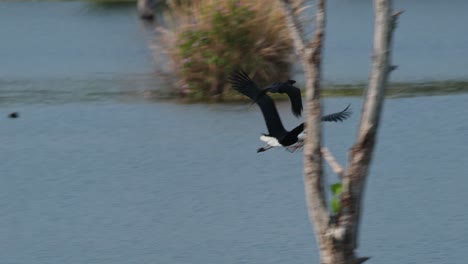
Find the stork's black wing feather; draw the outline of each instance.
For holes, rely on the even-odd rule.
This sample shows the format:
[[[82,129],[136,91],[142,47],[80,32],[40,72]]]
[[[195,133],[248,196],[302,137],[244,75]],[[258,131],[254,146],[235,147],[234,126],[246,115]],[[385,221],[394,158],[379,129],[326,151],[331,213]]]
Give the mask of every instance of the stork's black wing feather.
[[[281,87],[285,86],[286,84],[287,86],[287,83],[279,82],[275,82],[271,84],[266,87],[265,88],[264,90],[265,92],[268,91],[275,93],[278,93]]]
[[[296,82],[295,80],[288,80],[284,82],[274,82],[263,89],[274,93],[284,93],[286,92],[284,89],[289,86],[293,86]]]
[[[253,100],[261,94],[261,91],[255,82],[242,70],[237,70],[239,71],[234,71],[229,77],[228,79],[232,86],[235,90],[252,99]]]
[[[255,99],[253,99],[253,103],[256,103],[258,99],[259,98],[265,94],[270,91],[270,92],[277,93],[279,92],[280,87],[285,85],[285,83],[279,82],[275,82],[271,84],[263,89]]]
[[[294,86],[290,85],[285,85],[282,89],[288,96],[290,98],[292,111],[295,116],[297,117],[301,116],[301,115],[303,108],[302,102],[301,91],[300,89]]]
[[[276,93],[286,93],[288,96],[291,102],[291,107],[293,114],[297,117],[301,116],[303,109],[301,93],[300,89],[292,85],[296,82],[293,80],[289,80],[285,82],[277,82],[273,83],[265,88],[262,92],[263,94],[269,91],[269,92]]]
[[[239,92],[250,98],[258,104],[261,110],[265,120],[270,137],[271,136],[278,138],[282,138],[287,132],[284,127],[282,123],[275,105],[272,99],[267,95],[262,92],[254,81],[243,71],[239,70],[234,72],[229,78],[230,84],[231,82],[233,88]]]
[[[350,105],[348,105],[345,109],[339,112],[326,115],[321,118],[321,121],[332,122],[342,121],[348,118],[352,113],[353,112],[349,109]]]

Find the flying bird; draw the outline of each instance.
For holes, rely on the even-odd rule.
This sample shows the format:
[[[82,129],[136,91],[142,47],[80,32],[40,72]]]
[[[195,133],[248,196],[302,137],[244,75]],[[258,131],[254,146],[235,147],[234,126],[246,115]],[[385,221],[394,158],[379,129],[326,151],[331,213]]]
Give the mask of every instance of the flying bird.
[[[236,71],[228,78],[233,88],[239,92],[255,101],[260,108],[264,117],[268,131],[268,134],[263,134],[260,138],[260,140],[265,142],[267,145],[258,149],[257,152],[262,152],[274,147],[283,147],[292,152],[302,147],[304,143],[304,122],[290,131],[285,129],[280,118],[274,102],[271,97],[261,90],[258,86],[244,71],[240,70],[241,71]],[[327,115],[321,118],[322,121],[332,122],[343,121],[351,115],[350,106],[349,104],[345,109],[339,112]]]
[[[255,104],[261,96],[265,95],[267,92],[276,93],[287,94],[291,102],[291,110],[296,117],[300,117],[303,109],[301,93],[301,90],[293,85],[297,81],[293,80],[288,80],[285,82],[277,82],[273,83],[265,88],[254,101]]]

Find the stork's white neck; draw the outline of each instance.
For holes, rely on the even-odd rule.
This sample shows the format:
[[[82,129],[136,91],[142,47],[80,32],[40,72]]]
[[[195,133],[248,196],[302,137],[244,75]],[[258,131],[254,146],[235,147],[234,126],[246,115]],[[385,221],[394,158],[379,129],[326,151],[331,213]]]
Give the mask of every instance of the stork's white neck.
[[[278,147],[282,146],[278,141],[276,138],[264,135],[262,135],[261,137],[260,135],[260,140],[266,143],[270,146],[274,147]]]

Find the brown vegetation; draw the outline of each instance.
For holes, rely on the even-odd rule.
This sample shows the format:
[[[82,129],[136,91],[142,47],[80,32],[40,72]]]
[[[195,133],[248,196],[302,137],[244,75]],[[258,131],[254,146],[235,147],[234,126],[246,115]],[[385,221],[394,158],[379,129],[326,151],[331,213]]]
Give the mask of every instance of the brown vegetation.
[[[227,88],[226,77],[232,70],[241,67],[253,75],[261,83],[282,80],[288,78],[293,54],[293,44],[288,31],[281,8],[276,1],[263,0],[257,1],[225,0],[196,0],[187,2],[181,1],[169,1],[169,20],[171,27],[159,29],[163,36],[163,47],[171,61],[171,67],[178,80],[174,88],[181,94],[195,99],[212,98],[220,98]]]

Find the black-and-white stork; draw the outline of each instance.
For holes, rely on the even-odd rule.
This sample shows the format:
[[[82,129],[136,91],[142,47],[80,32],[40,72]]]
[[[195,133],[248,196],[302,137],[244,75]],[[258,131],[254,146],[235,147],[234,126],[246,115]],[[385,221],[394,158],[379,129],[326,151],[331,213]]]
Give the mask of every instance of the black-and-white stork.
[[[267,145],[258,149],[257,152],[262,152],[274,147],[283,147],[292,152],[298,149],[302,148],[304,136],[304,122],[290,131],[285,130],[273,100],[262,90],[258,86],[244,71],[240,70],[233,73],[229,78],[229,80],[235,90],[250,98],[257,103],[261,110],[267,126],[268,134],[263,134],[260,138],[260,140],[264,141]],[[339,112],[327,115],[321,118],[322,121],[331,122],[343,121],[351,115],[350,104],[345,109]]]

